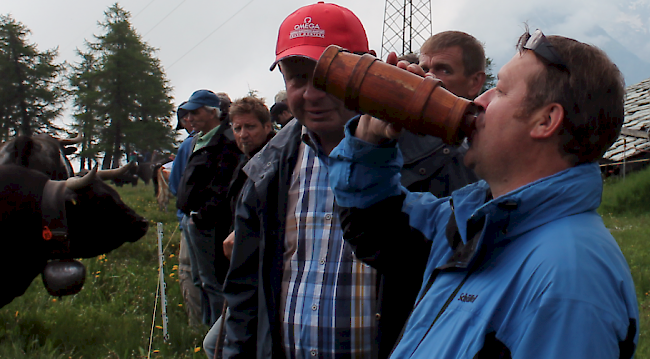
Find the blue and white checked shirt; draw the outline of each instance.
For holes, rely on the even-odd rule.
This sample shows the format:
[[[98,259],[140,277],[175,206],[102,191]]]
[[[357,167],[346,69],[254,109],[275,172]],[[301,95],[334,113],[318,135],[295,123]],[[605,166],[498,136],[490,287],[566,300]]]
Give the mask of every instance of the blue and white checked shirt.
[[[310,146],[301,143],[297,164],[293,172],[288,201],[282,292],[283,342],[287,358],[370,358],[373,346],[377,345],[373,336],[373,329],[376,324],[374,316],[376,309],[376,274],[375,270],[356,259],[348,243],[343,240],[337,208],[329,185],[328,170],[329,159],[316,144],[317,152]]]

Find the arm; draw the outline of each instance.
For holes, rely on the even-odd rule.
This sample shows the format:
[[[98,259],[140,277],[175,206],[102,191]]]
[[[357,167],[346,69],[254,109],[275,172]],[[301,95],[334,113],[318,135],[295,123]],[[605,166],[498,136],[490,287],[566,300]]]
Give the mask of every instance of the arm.
[[[179,184],[187,162],[191,148],[192,137],[188,137],[181,145],[174,160],[169,180],[169,188],[172,194],[176,197]]]
[[[253,182],[248,180],[242,190],[242,196],[237,204],[235,218],[235,241],[232,253],[230,268],[224,286],[224,295],[229,306],[230,315],[226,319],[225,329],[226,335],[223,351],[223,358],[256,358],[258,302],[258,282],[260,227],[260,221],[256,211],[258,201]]]
[[[558,298],[544,300],[539,308],[528,317],[523,318],[512,326],[521,330],[510,330],[511,335],[506,338],[496,338],[503,341],[511,350],[512,358],[592,358],[596,359],[617,358],[631,358],[638,338],[638,325],[633,318],[628,322],[622,321],[611,314],[608,309],[598,307],[592,303],[578,299]]]

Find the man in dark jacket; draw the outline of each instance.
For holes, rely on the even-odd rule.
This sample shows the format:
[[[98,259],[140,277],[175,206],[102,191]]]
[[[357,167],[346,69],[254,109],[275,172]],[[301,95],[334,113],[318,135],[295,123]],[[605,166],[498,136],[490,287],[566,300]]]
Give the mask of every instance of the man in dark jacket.
[[[179,185],[177,196],[177,206],[184,214],[182,226],[187,233],[189,251],[194,283],[202,290],[202,301],[203,323],[210,326],[217,320],[223,307],[222,287],[224,278],[217,275],[228,269],[228,260],[214,248],[221,248],[221,243],[228,234],[230,227],[230,209],[226,196],[230,180],[237,165],[240,152],[235,144],[229,124],[220,122],[220,99],[210,90],[197,90],[181,108],[189,112],[189,121],[197,132],[192,142],[192,153],[189,158]]]
[[[314,88],[311,79],[317,60],[328,45],[335,44],[354,52],[370,53],[365,31],[359,19],[349,10],[333,4],[318,3],[300,8],[286,18],[280,27],[275,61],[271,68],[279,67],[285,82],[289,107],[295,117],[259,152],[249,160],[244,170],[248,178],[242,189],[235,216],[235,243],[224,290],[230,309],[226,319],[226,336],[223,358],[346,357],[371,358],[376,346],[374,334],[376,327],[376,276],[374,271],[357,260],[343,240],[336,207],[327,180],[328,154],[343,137],[343,126],[355,113],[345,108],[343,101]]]
[[[401,184],[411,191],[432,193],[437,197],[448,197],[453,191],[478,180],[477,176],[463,164],[463,158],[467,148],[464,144],[458,147],[444,144],[440,138],[429,136],[421,136],[403,130],[398,141],[404,160],[404,166],[401,172]],[[419,65],[426,74],[441,80],[446,89],[458,96],[473,100],[479,93],[485,81],[485,65],[486,61],[483,46],[477,39],[466,33],[458,31],[445,31],[432,36],[422,45]],[[406,67],[407,63],[402,63],[399,67]]]
[[[261,99],[254,97],[245,97],[235,101],[232,105],[230,116],[233,131],[237,145],[243,153],[240,157],[240,161],[230,184],[227,197],[233,213],[240,192],[247,178],[242,169],[249,159],[262,149],[275,134],[272,127],[269,110]],[[223,341],[224,336],[222,332],[224,314],[212,327],[204,339],[203,346],[208,358],[221,358],[221,352],[214,353]],[[223,254],[230,259],[234,242],[234,230],[223,243]],[[222,251],[218,247],[216,251]]]

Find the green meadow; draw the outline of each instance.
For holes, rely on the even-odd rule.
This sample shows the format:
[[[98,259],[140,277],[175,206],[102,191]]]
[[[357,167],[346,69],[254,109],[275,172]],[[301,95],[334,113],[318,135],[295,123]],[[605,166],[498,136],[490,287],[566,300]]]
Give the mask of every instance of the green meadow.
[[[48,295],[39,276],[35,279],[26,293],[0,310],[0,351],[0,358],[35,358],[39,359],[88,358],[206,358],[202,347],[202,339],[207,327],[195,328],[188,326],[178,283],[178,252],[180,236],[172,204],[166,213],[158,210],[151,185],[117,189],[126,203],[150,220],[151,226],[147,235],[138,242],[125,245],[107,255],[83,261],[88,271],[84,288],[79,294],[69,297],[55,298]],[[600,211],[606,225],[612,232],[628,261],[636,286],[641,316],[639,344],[635,358],[650,358],[650,345],[646,339],[650,330],[650,170],[644,170],[621,179],[607,180]],[[156,301],[156,292],[158,285],[158,267],[156,222],[164,223],[164,271],[168,297],[169,341],[163,340],[160,300]],[[92,241],[92,233],[88,233],[88,239]]]

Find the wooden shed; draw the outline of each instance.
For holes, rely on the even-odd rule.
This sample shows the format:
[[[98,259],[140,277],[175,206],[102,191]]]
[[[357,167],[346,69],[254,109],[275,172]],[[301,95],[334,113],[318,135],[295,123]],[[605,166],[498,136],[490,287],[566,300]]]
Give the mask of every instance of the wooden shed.
[[[629,86],[626,90],[625,111],[625,121],[619,137],[616,141],[605,154],[600,162],[603,173],[605,176],[622,174],[637,170],[647,166],[650,162],[650,141],[649,137],[650,127],[650,78],[637,84]]]

